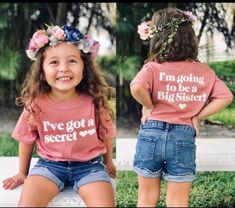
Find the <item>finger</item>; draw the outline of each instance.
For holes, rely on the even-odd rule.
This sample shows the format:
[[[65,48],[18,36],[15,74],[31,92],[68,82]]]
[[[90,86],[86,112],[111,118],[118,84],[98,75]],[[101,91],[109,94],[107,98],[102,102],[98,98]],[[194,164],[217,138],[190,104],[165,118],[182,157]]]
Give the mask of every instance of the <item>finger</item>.
[[[199,136],[199,132],[200,133],[198,128],[195,128],[196,132],[196,136]]]
[[[22,184],[22,181],[20,180],[16,180],[10,185],[9,189],[13,189]]]
[[[115,169],[111,171],[112,176],[115,178],[116,176],[116,169]]]
[[[146,121],[147,119],[147,116],[142,116],[141,121],[143,125]]]
[[[114,179],[115,177],[116,179],[116,175],[112,173],[109,173],[109,176]]]
[[[4,186],[8,184],[13,182],[14,181],[13,178],[7,178],[9,179],[5,179],[3,182],[3,186]]]
[[[109,172],[114,176],[116,176],[116,170],[114,170],[112,171]]]
[[[116,176],[116,170],[109,169],[107,170],[109,175],[111,178],[115,178]]]
[[[9,189],[12,185],[12,184],[16,182],[12,180],[10,180],[6,182],[3,186],[4,189]]]
[[[8,178],[7,178],[2,181],[3,183],[7,183],[7,182],[12,180],[12,177]]]
[[[196,136],[199,136],[200,132],[199,129],[197,129],[196,134]]]
[[[19,181],[15,181],[14,184],[13,182],[9,188],[10,189],[14,189],[15,188],[21,184]]]
[[[14,178],[9,179],[6,183],[5,183],[3,187],[5,188],[3,189],[13,189],[19,185],[23,183],[24,182],[20,179]]]

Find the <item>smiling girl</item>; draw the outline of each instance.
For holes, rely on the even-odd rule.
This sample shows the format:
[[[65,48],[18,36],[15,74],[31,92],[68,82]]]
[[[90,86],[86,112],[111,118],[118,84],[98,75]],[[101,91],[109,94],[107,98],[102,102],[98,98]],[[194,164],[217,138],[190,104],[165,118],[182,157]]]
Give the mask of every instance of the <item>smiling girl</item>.
[[[25,81],[21,95],[16,102],[20,105],[24,105],[24,109],[13,131],[12,136],[19,141],[19,172],[14,176],[3,180],[4,189],[12,189],[24,183],[18,206],[47,206],[54,196],[68,186],[73,187],[74,191],[80,195],[88,207],[92,206],[115,207],[114,192],[110,177],[115,178],[116,170],[112,160],[112,140],[115,136],[116,130],[112,121],[113,113],[108,104],[108,100],[115,97],[115,91],[106,82],[95,62],[99,47],[99,43],[88,36],[84,36],[78,29],[70,27],[48,26],[47,30],[39,30],[35,32],[29,44],[29,48],[26,52],[29,58],[34,61]],[[29,172],[30,161],[35,144],[37,148],[39,159],[36,165]]]

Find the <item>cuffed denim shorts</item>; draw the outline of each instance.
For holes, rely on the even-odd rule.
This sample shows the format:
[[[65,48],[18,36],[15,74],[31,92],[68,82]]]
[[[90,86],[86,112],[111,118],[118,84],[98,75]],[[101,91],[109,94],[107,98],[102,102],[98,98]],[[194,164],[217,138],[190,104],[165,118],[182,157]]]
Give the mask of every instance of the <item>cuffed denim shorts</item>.
[[[145,124],[141,124],[140,129],[137,140],[135,156],[134,157],[134,171],[139,175],[145,177],[150,177],[154,178],[163,177],[165,180],[175,182],[191,182],[195,179],[196,161],[195,163],[196,155],[196,147],[195,142],[196,130],[192,127],[190,125],[172,124],[165,122],[154,120],[148,120]]]
[[[80,187],[91,182],[101,181],[105,181],[111,183],[111,180],[106,170],[106,168],[102,161],[102,157],[99,156],[91,160],[85,162],[71,161],[52,161],[44,158],[40,158],[34,167],[29,172],[28,176],[37,175],[43,176],[53,181],[58,187],[61,192],[65,187],[71,186],[77,192]]]

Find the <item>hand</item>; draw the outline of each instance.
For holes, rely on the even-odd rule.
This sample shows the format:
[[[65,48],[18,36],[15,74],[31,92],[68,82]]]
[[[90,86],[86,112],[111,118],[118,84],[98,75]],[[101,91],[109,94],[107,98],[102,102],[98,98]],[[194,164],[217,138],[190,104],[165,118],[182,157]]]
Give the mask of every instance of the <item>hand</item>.
[[[104,162],[106,166],[106,169],[110,177],[114,179],[115,177],[116,179],[116,167],[113,162],[114,161],[110,161],[108,162]]]
[[[199,136],[200,132],[200,118],[199,120],[196,116],[192,118],[192,122],[193,126],[196,130],[196,136]]]
[[[154,108],[154,106],[150,107],[152,108],[147,108],[143,106],[142,108],[142,112],[141,123],[144,124],[149,116],[150,116]]]
[[[8,178],[3,181],[3,187],[5,190],[10,189],[10,190],[15,188],[20,185],[23,184],[25,179],[26,179],[27,175],[26,175],[22,173],[19,173],[14,176],[9,178]]]

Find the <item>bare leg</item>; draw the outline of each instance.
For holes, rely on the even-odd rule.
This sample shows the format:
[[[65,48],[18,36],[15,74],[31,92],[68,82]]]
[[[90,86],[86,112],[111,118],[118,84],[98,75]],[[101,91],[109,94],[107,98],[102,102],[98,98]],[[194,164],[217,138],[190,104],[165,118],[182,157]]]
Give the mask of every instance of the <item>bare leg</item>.
[[[21,194],[21,195],[18,206],[21,207],[46,207],[48,204],[52,199],[59,191],[58,186],[52,181],[42,176],[36,175],[32,175],[34,176],[30,176],[25,180]]]
[[[166,203],[167,207],[188,207],[188,203],[189,199],[190,190],[192,183],[184,182],[186,183],[180,182],[167,182],[166,200]]]
[[[96,182],[92,182],[84,185],[79,188],[79,194],[84,201],[87,207],[115,207],[115,197],[113,188],[111,183],[110,183],[103,181],[98,181]]]
[[[139,188],[138,191],[138,202],[137,207],[156,207],[158,203],[160,197],[160,193],[161,179],[159,178],[150,178],[139,176],[138,177]]]

